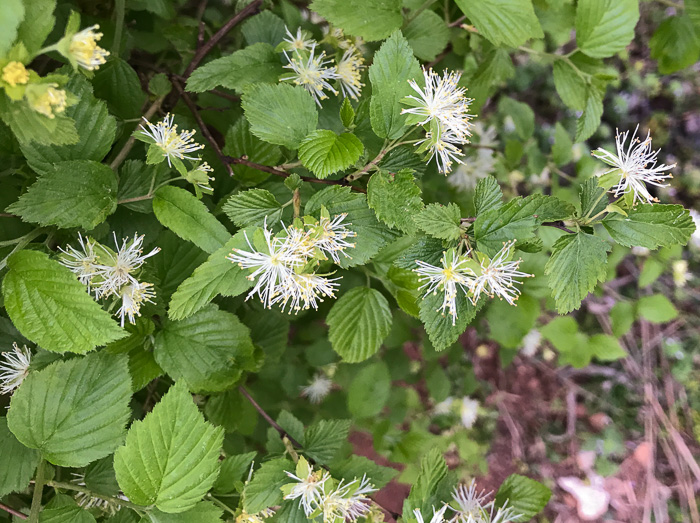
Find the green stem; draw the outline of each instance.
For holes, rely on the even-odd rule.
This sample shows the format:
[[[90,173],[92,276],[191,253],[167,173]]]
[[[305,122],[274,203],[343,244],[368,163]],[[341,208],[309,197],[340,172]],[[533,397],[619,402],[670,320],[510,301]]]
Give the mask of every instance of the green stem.
[[[45,483],[46,461],[41,459],[37,467],[31,506],[28,523],[38,523],[39,519],[39,514],[41,509],[41,505],[43,489]]]
[[[0,270],[4,269],[7,264],[7,260],[16,252],[22,249],[27,245],[34,239],[45,232],[47,228],[37,228],[23,236],[14,240],[10,241],[9,245],[10,243],[16,243],[16,245],[13,249],[0,263]]]
[[[588,212],[584,218],[584,219],[588,219],[591,213],[602,199],[604,197],[608,194],[604,191],[595,201],[591,206]]]
[[[223,509],[224,511],[228,512],[234,516],[237,516],[236,511],[235,511],[229,507],[227,505],[216,498],[210,495],[206,497],[216,505]]]
[[[125,8],[126,0],[115,0],[115,29],[112,47],[112,54],[117,57],[119,56],[125,15]]]
[[[595,220],[595,219],[604,214],[607,212],[607,207],[595,215],[591,217],[586,220],[585,224],[589,224]]]
[[[91,497],[97,498],[129,508],[141,514],[149,507],[140,506],[123,499],[105,495],[94,492],[87,488],[70,483],[60,482],[54,480],[46,482],[46,485],[56,489],[61,489],[85,493]]]
[[[427,0],[413,12],[410,17],[408,17],[406,21],[406,25],[410,24],[413,20],[419,16],[422,12],[433,4],[436,0]]]
[[[136,140],[132,132],[132,134],[114,159],[110,164],[110,168],[115,171],[123,162],[127,157],[134,145]],[[160,97],[154,101],[154,102],[149,108],[144,115],[145,120],[149,120],[158,110],[163,101],[164,97]]]
[[[43,48],[36,52],[34,56],[38,56],[49,52],[57,50],[58,45],[57,43]]]

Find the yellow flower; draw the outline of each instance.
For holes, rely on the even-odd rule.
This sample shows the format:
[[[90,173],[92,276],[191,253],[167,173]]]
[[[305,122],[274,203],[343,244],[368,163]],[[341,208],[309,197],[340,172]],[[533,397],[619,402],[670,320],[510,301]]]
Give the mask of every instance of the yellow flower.
[[[106,61],[105,57],[109,55],[109,52],[98,46],[96,42],[102,38],[103,34],[96,32],[100,25],[94,25],[77,33],[72,37],[69,49],[70,53],[80,66],[88,70],[95,70]]]
[[[45,85],[29,86],[37,89],[28,89],[26,94],[30,107],[37,112],[46,116],[51,119],[55,118],[55,115],[64,111],[67,105],[67,100],[65,90],[56,89],[57,84],[43,84]]]
[[[2,70],[2,80],[11,86],[14,87],[19,84],[26,84],[29,79],[29,73],[21,62],[13,61],[7,64]]]

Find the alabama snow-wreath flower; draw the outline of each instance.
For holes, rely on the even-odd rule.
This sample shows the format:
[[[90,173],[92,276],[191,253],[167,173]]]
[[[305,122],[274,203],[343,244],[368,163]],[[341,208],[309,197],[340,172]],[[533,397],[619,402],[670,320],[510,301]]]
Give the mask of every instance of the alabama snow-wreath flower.
[[[472,288],[472,302],[476,303],[480,297],[484,293],[491,297],[497,296],[501,299],[505,299],[510,305],[515,305],[521,291],[514,285],[522,283],[516,279],[534,276],[517,270],[522,260],[511,260],[515,239],[504,243],[500,251],[489,262],[485,259],[481,261],[481,274],[474,280]]]
[[[19,387],[28,374],[32,355],[31,351],[25,345],[21,348],[14,342],[12,352],[4,352],[0,353],[0,394],[8,394]]]
[[[308,53],[304,52],[307,56],[295,51],[291,57],[284,50],[284,55],[289,63],[283,67],[291,70],[293,74],[280,78],[281,81],[291,80],[297,85],[304,87],[313,97],[319,107],[322,105],[320,101],[328,97],[323,90],[327,90],[337,94],[337,91],[333,88],[329,82],[337,78],[335,66],[327,66],[333,61],[326,59],[325,52],[315,55],[316,48],[316,44],[314,43]]]
[[[171,160],[175,158],[179,160],[186,159],[194,161],[200,158],[187,155],[203,148],[204,146],[196,143],[193,137],[196,132],[195,130],[178,132],[177,125],[173,123],[173,116],[167,113],[163,120],[154,125],[144,118],[144,121],[148,129],[141,124],[139,133],[148,138],[159,148],[168,161],[169,166],[172,166]]]
[[[639,126],[637,126],[627,147],[627,142],[629,131],[623,133],[617,132],[616,137],[616,154],[600,148],[590,153],[613,168],[600,175],[619,176],[619,179],[610,191],[617,197],[632,192],[635,202],[650,203],[658,201],[647,189],[646,184],[659,187],[667,186],[663,181],[672,178],[672,174],[667,172],[675,167],[675,164],[668,165],[662,164],[657,166],[657,158],[660,150],[652,151],[650,132],[643,141],[636,137]]]
[[[96,44],[102,38],[103,34],[98,32],[99,25],[93,25],[73,35],[70,42],[69,51],[73,59],[82,67],[87,70],[92,71],[97,69],[106,62],[106,58],[110,53]]]

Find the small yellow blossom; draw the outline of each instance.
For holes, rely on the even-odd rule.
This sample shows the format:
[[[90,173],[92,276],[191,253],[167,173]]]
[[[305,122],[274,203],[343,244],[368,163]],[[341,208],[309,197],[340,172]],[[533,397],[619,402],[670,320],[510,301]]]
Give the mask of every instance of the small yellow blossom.
[[[77,33],[72,37],[69,49],[70,53],[80,66],[88,70],[95,70],[106,61],[105,57],[110,53],[96,44],[102,38],[103,34],[95,31],[99,29],[99,25],[94,25]]]
[[[29,79],[29,73],[21,62],[13,61],[7,64],[2,70],[2,80],[14,88],[17,85],[23,85],[27,83]]]
[[[37,112],[46,116],[51,119],[55,118],[55,115],[64,112],[67,105],[67,98],[64,90],[56,89],[57,84],[49,84],[37,87],[43,87],[34,91],[27,90],[27,99],[31,108]]]

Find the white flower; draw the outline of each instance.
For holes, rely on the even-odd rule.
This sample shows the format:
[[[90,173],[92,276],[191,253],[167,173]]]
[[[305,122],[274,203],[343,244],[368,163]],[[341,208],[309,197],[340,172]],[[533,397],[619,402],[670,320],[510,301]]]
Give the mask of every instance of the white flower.
[[[98,46],[96,42],[102,38],[103,34],[95,31],[99,29],[99,25],[94,25],[72,35],[69,51],[71,55],[80,66],[90,71],[98,69],[100,65],[104,64],[106,61],[105,57],[111,53]]]
[[[356,479],[347,485],[347,496],[346,518],[349,518],[353,521],[360,517],[364,517],[371,509],[371,501],[366,495],[378,491],[364,475],[361,480]]]
[[[249,514],[243,509],[240,515],[235,518],[235,523],[265,523],[264,520],[273,516],[275,512],[271,509],[268,508],[254,514]]]
[[[494,511],[495,507],[492,503],[491,509],[487,523],[508,523],[515,519],[519,519],[522,515],[516,512],[516,510],[512,507],[508,507],[508,501],[506,501],[501,508],[500,506],[494,515]]]
[[[185,158],[191,160],[199,160],[195,157],[185,155],[204,148],[204,146],[195,143],[193,137],[197,130],[177,132],[177,125],[173,125],[173,116],[168,113],[163,120],[154,125],[144,118],[148,130],[140,124],[141,134],[150,137],[161,150],[168,161],[169,166],[172,166],[171,159],[176,158],[181,160]]]
[[[488,523],[489,519],[489,510],[493,503],[485,501],[491,493],[487,493],[483,490],[478,494],[473,478],[468,487],[465,485],[461,485],[454,490],[453,497],[454,501],[458,504],[459,509],[452,509],[456,514],[454,520],[460,523]]]
[[[97,298],[114,294],[118,294],[122,286],[127,284],[138,285],[138,280],[132,275],[144,264],[146,259],[158,253],[161,249],[157,247],[147,254],[143,254],[143,245],[144,235],[139,236],[136,232],[132,241],[128,237],[123,239],[120,247],[114,232],[114,239],[117,250],[116,255],[105,249],[105,256],[110,259],[98,266],[101,275],[104,280],[96,287],[95,291]]]
[[[338,61],[336,69],[336,77],[339,82],[342,93],[344,97],[349,97],[357,101],[360,94],[361,89],[363,85],[360,81],[364,60],[361,54],[353,47],[345,51],[341,59]]]
[[[308,385],[301,388],[301,395],[304,397],[308,397],[309,401],[314,404],[319,404],[331,391],[333,382],[324,375],[319,373],[314,376],[314,377]]]
[[[331,256],[331,257],[336,264],[340,262],[339,253],[342,253],[346,258],[351,258],[344,250],[347,248],[354,248],[355,244],[346,241],[346,238],[356,237],[357,233],[347,228],[351,223],[342,223],[347,216],[347,212],[335,216],[331,219],[322,216],[320,220],[319,225],[321,232],[319,236],[315,241],[315,246]]]
[[[463,151],[450,140],[450,135],[444,133],[439,137],[434,137],[433,132],[427,132],[424,139],[416,141],[414,144],[420,146],[418,151],[428,150],[430,154],[427,164],[435,158],[439,172],[446,175],[451,172],[453,161],[459,164],[463,163],[460,157],[464,156]]]
[[[92,496],[85,492],[75,492],[75,499],[79,506],[80,506],[87,510],[96,508],[110,516],[112,516],[120,510],[121,506],[116,501],[103,499],[99,497]],[[86,486],[84,473],[73,473],[72,483],[84,487]],[[118,497],[127,500],[121,493]]]
[[[468,397],[463,397],[460,412],[460,416],[462,424],[466,429],[472,428],[477,418],[478,414],[479,403],[478,400],[472,399]]]
[[[212,193],[213,189],[209,183],[215,179],[207,174],[214,171],[207,162],[203,162],[187,174],[188,181],[199,187],[203,192]]]
[[[532,329],[522,339],[520,352],[525,356],[530,357],[534,356],[539,348],[542,336],[540,332],[536,329]]]
[[[424,297],[432,293],[437,295],[438,289],[444,293],[443,305],[437,310],[452,316],[452,324],[455,325],[457,314],[456,300],[458,287],[462,289],[466,294],[473,280],[474,272],[466,266],[468,259],[464,256],[457,256],[455,252],[450,250],[450,257],[448,261],[447,252],[443,253],[442,262],[442,267],[436,267],[420,260],[416,260],[418,268],[413,270],[419,275],[419,280],[424,283],[418,290],[425,289]]]
[[[625,148],[629,131],[622,133],[617,132],[616,139],[617,155],[600,148],[596,149],[592,154],[614,168],[606,171],[603,175],[615,172],[619,169],[620,180],[611,190],[617,197],[632,191],[634,195],[634,200],[646,203],[651,203],[659,200],[650,194],[645,184],[649,184],[658,187],[668,186],[660,181],[672,178],[671,174],[666,172],[675,167],[676,164],[655,166],[660,149],[652,152],[650,132],[644,141],[640,141],[636,136],[639,126],[637,126],[632,136],[629,147]]]
[[[83,237],[79,232],[79,238],[80,250],[74,248],[68,244],[65,249],[58,247],[63,254],[59,259],[59,263],[72,271],[78,278],[81,283],[87,286],[89,291],[93,279],[102,274],[103,270],[98,263],[97,256],[94,251],[95,242]]]
[[[312,39],[306,39],[306,32],[299,28],[297,30],[296,35],[294,35],[290,32],[289,28],[285,27],[287,37],[283,40],[288,43],[293,50],[297,50],[301,51],[303,50],[312,49],[316,42]]]
[[[447,179],[449,185],[463,191],[469,191],[474,189],[479,179],[483,178],[494,172],[496,161],[492,147],[496,145],[496,130],[494,126],[489,126],[486,130],[481,123],[477,122],[474,126],[474,134],[480,136],[479,145],[483,147],[477,148],[475,154],[464,161],[457,168]]]
[[[694,209],[690,209],[690,215],[694,221],[695,227],[695,231],[693,232],[690,240],[692,245],[700,249],[700,213]]]
[[[265,307],[270,308],[273,304],[281,299],[276,296],[290,288],[295,273],[294,269],[303,266],[306,261],[305,255],[299,253],[293,242],[289,238],[281,239],[274,238],[272,231],[268,229],[265,222],[263,229],[264,238],[267,246],[267,253],[257,251],[253,246],[244,232],[244,236],[251,251],[236,249],[226,257],[231,261],[238,264],[241,268],[255,270],[247,277],[251,281],[257,280],[255,285],[246,298],[248,299],[257,294]],[[284,296],[280,301],[286,301]]]
[[[19,387],[28,374],[32,353],[25,345],[20,349],[17,343],[13,343],[13,352],[4,352],[1,354],[4,360],[0,362],[0,393],[4,394],[8,394]]]
[[[454,401],[454,397],[447,397],[447,398],[433,407],[433,415],[437,416],[440,415],[445,415],[450,413],[452,405]]]
[[[688,271],[688,262],[685,260],[677,260],[672,263],[674,285],[679,288],[684,288],[688,281],[693,275]]]
[[[496,294],[500,298],[505,299],[509,304],[514,305],[521,291],[513,285],[522,283],[514,278],[521,277],[532,277],[533,275],[526,273],[517,270],[522,260],[510,261],[505,261],[510,258],[512,249],[515,243],[515,239],[511,241],[504,243],[503,247],[489,263],[481,262],[481,275],[477,276],[471,289],[473,294],[472,302],[476,303],[483,292],[492,297]]]
[[[289,314],[293,311],[306,310],[310,308],[318,310],[318,302],[322,302],[324,297],[328,297],[333,298],[339,285],[336,281],[341,278],[331,279],[313,274],[300,274],[294,273],[282,285],[282,292],[273,299],[272,303],[280,303],[282,312],[289,305]]]
[[[633,246],[631,249],[632,254],[633,254],[637,256],[649,256],[651,252],[649,248],[638,246]]]
[[[433,507],[433,516],[429,523],[445,523],[444,514],[447,508],[447,504],[440,509],[437,513]],[[419,509],[414,509],[414,515],[418,523],[426,523]]]
[[[126,316],[131,324],[135,324],[135,317],[140,315],[140,309],[144,302],[154,303],[151,298],[155,297],[155,293],[151,288],[153,284],[147,283],[140,283],[138,282],[123,286],[119,292],[123,303],[115,315],[120,317],[122,328],[125,322]]]
[[[321,52],[319,56],[314,56],[315,48],[315,42],[310,49],[308,58],[305,61],[297,52],[290,58],[286,51],[283,52],[289,63],[283,67],[289,69],[295,74],[280,78],[281,81],[292,80],[295,84],[303,86],[313,97],[319,107],[321,106],[320,100],[326,99],[327,95],[324,93],[324,89],[337,94],[337,91],[333,88],[329,82],[337,78],[335,67],[325,67],[333,60],[325,60],[325,52]]]
[[[307,516],[313,513],[324,501],[324,483],[330,479],[330,474],[326,471],[318,471],[314,472],[310,466],[307,477],[301,478],[289,472],[285,472],[289,477],[299,482],[292,487],[290,493],[283,498],[290,500],[299,499],[299,505],[304,511]]]
[[[404,99],[404,103],[412,106],[412,108],[402,110],[402,114],[413,114],[422,118],[418,125],[424,125],[433,120],[437,120],[444,132],[448,132],[460,143],[466,143],[471,135],[470,129],[472,125],[469,120],[474,117],[467,112],[473,100],[465,97],[466,89],[458,86],[461,73],[445,71],[442,78],[430,68],[427,72],[424,68],[425,89],[421,89],[414,80],[409,80],[409,84],[418,95],[418,97],[412,95]]]

